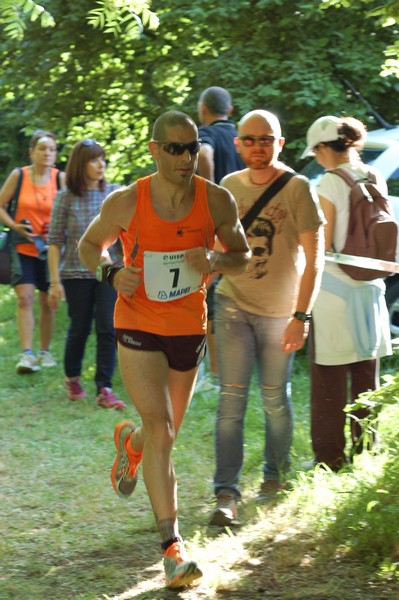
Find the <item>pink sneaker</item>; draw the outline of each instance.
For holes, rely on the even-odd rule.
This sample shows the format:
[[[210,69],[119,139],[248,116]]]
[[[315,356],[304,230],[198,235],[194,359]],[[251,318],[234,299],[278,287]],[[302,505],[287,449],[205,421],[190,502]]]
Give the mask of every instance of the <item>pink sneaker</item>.
[[[107,387],[104,387],[100,389],[96,399],[98,405],[105,408],[109,408],[119,410],[126,408],[125,403],[116,397],[113,393],[111,388]]]
[[[70,400],[74,401],[80,399],[85,398],[87,395],[80,383],[80,376],[74,377],[65,377],[65,384],[68,396]]]

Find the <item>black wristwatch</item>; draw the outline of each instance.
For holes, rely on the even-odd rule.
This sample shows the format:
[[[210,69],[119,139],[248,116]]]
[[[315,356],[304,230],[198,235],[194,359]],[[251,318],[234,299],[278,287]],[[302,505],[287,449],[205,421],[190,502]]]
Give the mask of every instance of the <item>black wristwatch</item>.
[[[305,322],[309,320],[311,315],[303,312],[297,311],[295,313],[294,311],[293,318],[294,318],[300,321]]]

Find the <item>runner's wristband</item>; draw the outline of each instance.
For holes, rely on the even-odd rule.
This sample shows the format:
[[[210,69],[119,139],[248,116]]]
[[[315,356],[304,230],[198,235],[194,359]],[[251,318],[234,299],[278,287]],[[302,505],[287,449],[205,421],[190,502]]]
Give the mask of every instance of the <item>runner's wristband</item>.
[[[109,286],[113,287],[114,278],[116,274],[123,267],[115,267],[112,265],[107,265],[109,266],[104,267],[104,279],[108,284]]]

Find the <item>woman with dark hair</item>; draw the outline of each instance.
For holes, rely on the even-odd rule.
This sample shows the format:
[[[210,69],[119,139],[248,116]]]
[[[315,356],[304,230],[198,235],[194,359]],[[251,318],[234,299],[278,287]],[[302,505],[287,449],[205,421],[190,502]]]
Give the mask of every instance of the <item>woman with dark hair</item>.
[[[361,409],[351,414],[350,429],[352,447],[348,456],[345,451],[346,440],[345,435],[346,415],[344,411],[348,396],[353,403],[361,393],[379,388],[379,357],[392,353],[390,340],[389,319],[384,297],[385,287],[384,280],[379,278],[369,281],[354,280],[341,269],[337,263],[326,262],[324,269],[320,291],[313,307],[310,333],[311,385],[311,434],[316,463],[323,464],[337,472],[363,449],[362,431],[359,420],[367,416],[367,409]],[[360,121],[351,117],[338,118],[334,116],[325,116],[316,120],[307,132],[307,147],[302,156],[314,155],[317,161],[327,171],[316,184],[321,206],[327,222],[325,228],[325,249],[340,253],[344,247],[347,235],[350,209],[350,186],[338,175],[331,171],[338,168],[345,170],[356,180],[367,182],[370,176],[384,196],[387,192],[386,182],[380,173],[362,162],[359,152],[363,146],[367,130]],[[348,377],[350,381],[348,392]]]
[[[54,326],[55,312],[48,304],[47,236],[53,202],[57,192],[57,188],[65,183],[65,174],[54,168],[57,148],[55,135],[50,131],[36,130],[29,143],[29,153],[31,165],[13,169],[0,191],[0,221],[12,230],[12,268],[11,281],[18,299],[17,310],[17,321],[22,353],[16,367],[18,374],[34,373],[42,367],[54,367],[56,363],[49,350]],[[39,313],[40,349],[37,358],[33,351],[34,321],[34,300],[36,287],[39,292]],[[16,211],[9,209],[16,205]]]
[[[65,296],[67,302],[70,321],[65,346],[64,363],[66,391],[71,401],[87,397],[80,380],[85,347],[94,319],[97,341],[95,382],[97,390],[96,400],[98,405],[106,408],[121,409],[125,408],[125,404],[112,393],[112,379],[115,367],[116,351],[113,322],[114,306],[117,294],[114,288],[107,284],[99,282],[87,268],[78,260],[77,247],[79,240],[93,219],[99,214],[102,203],[108,194],[120,186],[108,184],[105,179],[105,151],[95,139],[84,139],[75,145],[69,158],[66,169],[66,189],[59,192],[54,203],[49,234],[49,257],[50,283],[49,302],[51,307],[56,308],[59,300]],[[118,241],[109,250],[114,262],[123,258]]]

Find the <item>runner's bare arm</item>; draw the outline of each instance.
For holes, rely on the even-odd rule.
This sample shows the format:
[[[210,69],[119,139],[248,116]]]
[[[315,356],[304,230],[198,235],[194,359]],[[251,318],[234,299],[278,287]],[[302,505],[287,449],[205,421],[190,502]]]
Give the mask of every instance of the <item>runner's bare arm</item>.
[[[129,187],[114,191],[107,197],[103,204],[99,215],[94,218],[79,242],[78,249],[79,257],[83,263],[88,267],[91,272],[95,273],[96,269],[100,262],[111,262],[107,250],[114,242],[118,237],[121,232],[127,228],[135,208],[135,191],[134,187],[130,186]]]
[[[186,251],[186,259],[194,270],[208,274],[214,271],[228,275],[238,275],[246,270],[251,254],[238,214],[237,206],[233,196],[228,190],[208,182],[208,198],[210,211],[214,221],[217,238],[222,248],[222,252],[199,248]]]

